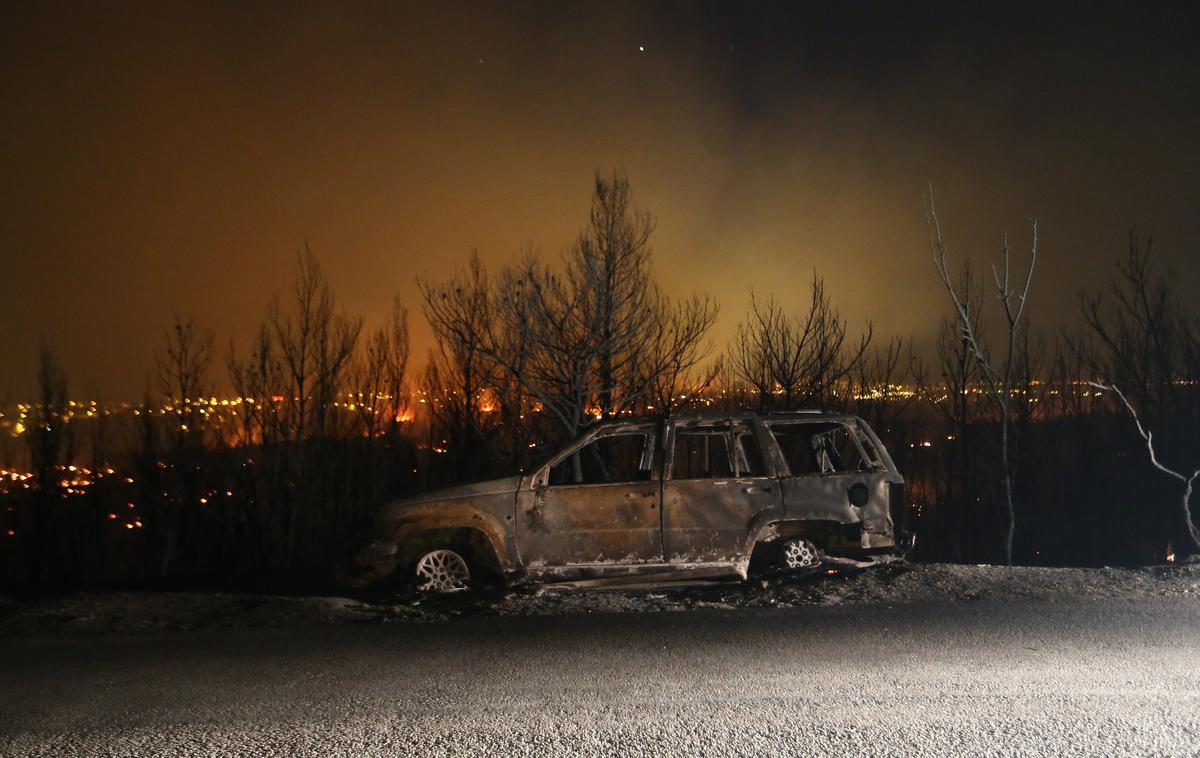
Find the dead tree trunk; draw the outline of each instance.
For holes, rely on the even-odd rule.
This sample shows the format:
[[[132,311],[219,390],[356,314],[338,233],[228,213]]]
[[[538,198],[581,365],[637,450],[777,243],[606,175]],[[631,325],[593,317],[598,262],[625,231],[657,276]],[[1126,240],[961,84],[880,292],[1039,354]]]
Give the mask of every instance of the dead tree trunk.
[[[978,314],[972,313],[967,301],[956,289],[947,261],[947,251],[934,205],[931,189],[925,206],[930,235],[930,247],[936,271],[951,299],[966,342],[975,356],[984,376],[988,395],[999,415],[1000,433],[1000,451],[1006,527],[1003,543],[1005,562],[1011,566],[1016,522],[1013,491],[1014,479],[1010,441],[1013,411],[1012,395],[1014,370],[1017,364],[1017,339],[1038,255],[1038,229],[1036,220],[1032,220],[1033,234],[1031,256],[1022,287],[1019,291],[1013,287],[1010,268],[1010,252],[1006,234],[1003,240],[1002,269],[992,268],[996,297],[1001,305],[1006,327],[1007,349],[1001,367],[997,371],[993,357],[983,342],[979,331]]]
[[[53,590],[59,585],[62,575],[59,559],[57,514],[58,502],[62,498],[61,469],[69,456],[71,430],[67,413],[68,393],[67,377],[51,348],[45,344],[40,351],[37,379],[39,398],[31,407],[26,437],[35,479],[35,488],[32,500],[34,544],[32,573],[35,584],[41,591]]]

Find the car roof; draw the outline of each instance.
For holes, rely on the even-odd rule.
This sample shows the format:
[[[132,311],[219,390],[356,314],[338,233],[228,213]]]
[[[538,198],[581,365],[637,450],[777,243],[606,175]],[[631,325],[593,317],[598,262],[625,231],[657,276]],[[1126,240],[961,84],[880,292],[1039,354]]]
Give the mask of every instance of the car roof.
[[[748,411],[689,411],[656,416],[622,417],[607,419],[598,423],[596,427],[615,425],[655,423],[662,421],[677,424],[710,421],[745,420],[760,418],[766,421],[844,421],[853,420],[857,417],[850,414],[814,409],[815,410],[775,411],[763,413]]]

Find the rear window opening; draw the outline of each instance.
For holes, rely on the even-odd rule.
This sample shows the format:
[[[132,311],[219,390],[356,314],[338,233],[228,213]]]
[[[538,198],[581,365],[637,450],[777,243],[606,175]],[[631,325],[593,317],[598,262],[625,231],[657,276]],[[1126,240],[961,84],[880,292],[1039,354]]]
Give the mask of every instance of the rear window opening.
[[[870,440],[854,425],[840,422],[776,423],[767,424],[774,436],[793,476],[809,476],[878,470],[883,467],[879,454]]]

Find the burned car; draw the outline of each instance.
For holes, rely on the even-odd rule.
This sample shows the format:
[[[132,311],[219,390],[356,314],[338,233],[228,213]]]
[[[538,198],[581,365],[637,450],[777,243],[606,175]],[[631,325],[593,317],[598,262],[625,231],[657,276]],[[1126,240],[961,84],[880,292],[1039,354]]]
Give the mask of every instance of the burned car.
[[[366,580],[397,577],[425,591],[444,592],[464,589],[485,580],[594,583],[697,578],[747,578],[752,568],[800,569],[815,566],[828,556],[862,561],[901,554],[910,545],[898,537],[892,513],[904,503],[904,480],[874,432],[858,417],[822,412],[695,414],[600,423],[526,475],[451,488],[382,506],[376,519],[376,539],[358,558]]]

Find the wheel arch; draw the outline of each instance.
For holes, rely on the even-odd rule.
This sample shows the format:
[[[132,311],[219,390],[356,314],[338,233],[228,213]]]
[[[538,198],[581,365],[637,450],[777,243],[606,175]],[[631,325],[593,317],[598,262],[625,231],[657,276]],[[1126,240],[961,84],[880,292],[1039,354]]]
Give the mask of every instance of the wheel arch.
[[[450,549],[460,553],[474,572],[481,570],[486,574],[494,574],[496,578],[502,578],[507,569],[501,553],[493,537],[487,530],[475,525],[464,525],[448,521],[441,525],[425,524],[418,528],[406,530],[397,535],[398,555],[398,566],[406,572],[411,571],[419,557],[427,552],[438,549]]]
[[[783,519],[761,524],[752,529],[747,549],[751,551],[762,544],[775,542],[782,539],[802,538],[808,540],[821,549],[825,549],[834,537],[857,525],[849,525],[829,520],[811,520]]]

